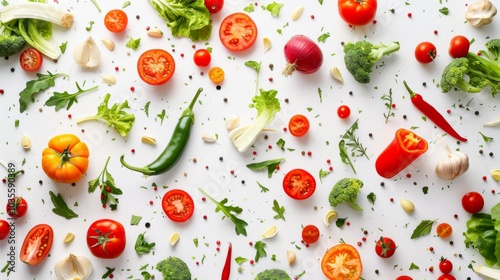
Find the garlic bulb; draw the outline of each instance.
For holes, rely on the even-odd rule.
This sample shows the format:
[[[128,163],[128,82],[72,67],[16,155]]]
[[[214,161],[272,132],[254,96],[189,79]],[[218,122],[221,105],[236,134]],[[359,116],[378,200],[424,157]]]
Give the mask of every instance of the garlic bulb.
[[[71,253],[68,257],[56,263],[54,270],[56,276],[58,280],[83,280],[88,278],[92,272],[92,265],[89,259],[85,257],[81,256],[76,256]]]
[[[87,68],[93,68],[98,66],[100,62],[101,58],[101,53],[96,43],[92,37],[88,37],[87,40],[77,45],[74,50],[73,55],[75,61],[81,66]]]
[[[469,5],[467,11],[465,15],[466,20],[474,27],[479,27],[488,24],[492,22],[494,16],[496,15],[497,11],[496,7],[488,0],[480,0],[476,2]]]
[[[445,148],[447,150],[448,154],[446,158],[437,164],[435,171],[436,175],[442,179],[452,180],[458,177],[467,171],[469,167],[469,159],[467,155],[462,152],[458,151],[451,151],[451,150],[441,137],[438,138]]]

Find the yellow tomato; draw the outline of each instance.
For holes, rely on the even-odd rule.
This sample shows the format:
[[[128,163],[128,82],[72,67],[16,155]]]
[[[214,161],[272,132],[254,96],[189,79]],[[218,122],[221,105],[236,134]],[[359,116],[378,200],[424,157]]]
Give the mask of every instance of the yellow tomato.
[[[67,183],[73,183],[81,179],[87,170],[88,164],[89,151],[87,145],[76,136],[72,134],[63,134],[54,137],[49,141],[47,149],[46,147],[42,154],[42,167],[47,176],[56,182]]]

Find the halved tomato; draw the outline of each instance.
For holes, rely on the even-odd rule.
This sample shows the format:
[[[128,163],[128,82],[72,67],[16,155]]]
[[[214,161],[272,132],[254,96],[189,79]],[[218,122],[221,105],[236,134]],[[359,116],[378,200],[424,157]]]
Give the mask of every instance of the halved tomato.
[[[46,224],[38,224],[29,231],[25,238],[21,248],[20,255],[20,259],[21,261],[30,265],[37,265],[46,258],[52,246],[54,233],[52,227]]]
[[[255,43],[257,36],[258,32],[257,27],[254,21],[245,13],[238,12],[229,15],[222,21],[220,26],[219,33],[219,37],[223,45],[228,49],[232,51],[242,51],[247,49],[251,47]]]
[[[122,10],[118,9],[113,9],[115,10],[111,10],[105,15],[104,22],[105,26],[109,31],[114,32],[120,32],[124,30],[127,26],[128,22],[128,18],[126,13]]]
[[[351,245],[347,244],[339,244],[330,248],[324,255],[321,263],[321,267],[324,274],[328,279],[335,280],[360,280],[362,273],[362,264],[360,256],[356,248]]]
[[[310,244],[312,244],[318,241],[320,236],[320,232],[318,228],[314,225],[306,225],[302,230],[302,239],[305,243]]]
[[[184,222],[188,220],[192,216],[194,212],[194,202],[191,196],[186,192],[180,189],[172,189],[166,193],[163,197],[162,202],[162,208],[165,213],[172,221],[177,222]]]
[[[173,76],[175,69],[175,62],[171,54],[166,51],[162,49],[151,49],[144,52],[139,58],[137,63],[137,67],[138,73],[141,79],[145,82],[152,85],[158,85],[162,84],[166,82]]]
[[[43,59],[41,52],[34,48],[27,48],[21,53],[20,58],[20,64],[22,68],[26,71],[36,71],[40,69],[42,65]]]
[[[224,80],[225,74],[224,70],[220,67],[217,66],[210,69],[208,74],[209,78],[212,82],[216,84],[220,83]]]
[[[301,200],[309,198],[314,192],[316,188],[316,182],[314,177],[308,172],[302,169],[293,169],[286,174],[283,180],[283,186],[285,193],[289,196],[294,199]]]
[[[293,116],[292,117],[289,122],[288,128],[290,132],[293,136],[300,137],[305,135],[308,131],[310,127],[310,124],[306,116],[298,114]]]

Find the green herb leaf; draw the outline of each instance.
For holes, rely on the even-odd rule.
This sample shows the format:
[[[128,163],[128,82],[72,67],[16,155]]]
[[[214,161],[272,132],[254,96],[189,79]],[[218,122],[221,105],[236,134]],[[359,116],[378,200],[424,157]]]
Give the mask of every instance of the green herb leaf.
[[[149,108],[151,101],[149,101],[145,104],[143,109],[147,117],[149,117]]]
[[[409,268],[409,270],[412,270],[419,269],[419,266],[415,264],[412,262]]]
[[[341,159],[342,162],[346,164],[349,164],[354,173],[356,174],[356,171],[348,154],[345,146],[345,142],[346,141],[343,140],[339,141],[339,152]]]
[[[281,7],[285,4],[281,3],[273,2],[273,3],[266,5],[265,8],[267,10],[272,13],[270,15],[278,17]]]
[[[166,115],[166,112],[164,108],[159,115],[158,113],[157,116],[160,120],[160,124],[161,126]]]
[[[139,234],[136,240],[135,247],[134,247],[136,252],[139,254],[141,254],[150,253],[151,249],[155,246],[155,242],[149,243],[145,240],[145,233],[141,233],[143,234]]]
[[[262,241],[257,241],[254,246],[255,250],[256,248],[255,262],[258,262],[259,259],[267,256],[267,253],[264,248],[266,247],[266,243],[265,243]]]
[[[55,208],[52,209],[53,213],[54,213],[65,218],[69,220],[69,219],[78,217],[78,215],[69,208],[66,203],[62,197],[60,193],[56,195],[51,191],[49,191],[50,196],[53,204]]]
[[[248,259],[240,256],[239,256],[235,258],[235,262],[239,265],[240,265],[245,262],[249,260]]]
[[[257,183],[261,190],[261,193],[264,193],[269,191],[270,190],[258,182]]]
[[[129,1],[125,1],[122,6],[123,9],[131,5],[131,2]]]
[[[111,157],[108,157],[103,169],[97,178],[88,182],[88,193],[93,193],[99,186],[100,190],[100,197],[102,205],[106,205],[109,203],[111,210],[117,210],[118,200],[113,195],[119,195],[123,194],[121,190],[116,185],[113,177],[107,169],[108,164]]]
[[[272,210],[276,212],[278,214],[274,216],[274,219],[283,219],[281,220],[286,221],[284,214],[285,210],[285,208],[284,206],[280,206],[277,200],[276,199],[273,201],[273,205]]]
[[[346,221],[348,217],[344,218],[337,218],[336,222],[335,223],[338,228],[342,228],[345,224]]]
[[[367,196],[367,198],[370,203],[374,204],[376,200],[376,194],[374,192],[370,192]]]
[[[62,73],[53,74],[49,71],[48,74],[44,74],[38,73],[37,74],[38,79],[29,81],[26,83],[26,87],[21,91],[19,95],[20,111],[22,113],[28,108],[29,103],[33,102],[33,99],[36,94],[51,87],[55,85],[55,78],[62,76],[68,76]]]
[[[139,47],[141,40],[141,38],[133,39],[135,38],[129,37],[129,39],[127,43],[126,42],[126,47],[135,50]]]
[[[243,8],[244,11],[248,13],[253,12],[254,10],[254,3],[251,3],[249,4]]]
[[[131,218],[130,226],[131,225],[138,225],[140,222],[142,218],[141,216],[132,215]]]
[[[277,167],[278,166],[286,159],[284,158],[277,158],[279,159],[268,160],[261,162],[248,164],[245,166],[254,171],[256,171],[261,170],[267,168],[268,172],[268,178],[271,178]]]
[[[90,25],[85,28],[87,32],[88,31],[91,31],[92,27],[93,26],[95,22],[94,21],[90,21],[89,24]]]
[[[394,112],[392,112],[393,107],[392,106],[393,102],[392,93],[392,87],[389,91],[389,93],[387,94],[382,95],[381,100],[387,101],[384,104],[387,110],[387,113],[382,114],[385,118],[385,123],[387,123],[389,118],[395,116]]]
[[[66,91],[61,93],[59,92],[54,92],[53,94],[45,103],[46,106],[55,106],[55,110],[57,111],[66,106],[66,110],[69,110],[73,104],[74,103],[78,103],[77,97],[82,94],[88,92],[92,91],[98,88],[98,86],[95,86],[91,88],[87,89],[83,89],[78,85],[80,84],[76,83],[76,86],[78,90],[76,93],[70,94]]]
[[[66,41],[62,43],[59,47],[60,50],[63,55],[65,52],[67,47],[68,41]]]
[[[330,37],[330,33],[328,32],[326,33],[325,33],[319,36],[317,40],[319,41],[317,42],[324,43],[325,43],[328,38]]]
[[[415,228],[411,236],[411,239],[415,239],[422,236],[426,235],[430,233],[434,222],[436,221],[434,220],[422,220],[420,224]]]
[[[352,154],[355,156],[365,156],[368,160],[369,158],[366,152],[367,149],[359,142],[359,138],[355,136],[355,132],[358,128],[358,121],[357,119],[345,133],[341,138],[346,140],[345,145],[351,147]]]
[[[276,144],[281,150],[285,150],[285,139],[284,141],[281,137],[276,143]]]
[[[483,139],[486,143],[491,142],[494,140],[492,137],[489,137],[480,132],[478,133],[481,135]]]
[[[327,170],[320,169],[319,173],[319,177],[321,184],[322,182],[322,178],[327,176],[327,175],[331,173],[331,171]]]
[[[261,63],[263,62],[250,61],[248,61],[243,64],[253,69],[258,73],[260,72]],[[253,4],[252,5],[253,7]]]
[[[443,14],[444,15],[448,15],[449,13],[449,9],[446,7],[442,7],[444,8],[439,9],[439,12]]]
[[[109,277],[109,275],[111,275],[115,270],[115,268],[106,267],[107,271],[104,275],[103,273],[102,279],[105,279]]]

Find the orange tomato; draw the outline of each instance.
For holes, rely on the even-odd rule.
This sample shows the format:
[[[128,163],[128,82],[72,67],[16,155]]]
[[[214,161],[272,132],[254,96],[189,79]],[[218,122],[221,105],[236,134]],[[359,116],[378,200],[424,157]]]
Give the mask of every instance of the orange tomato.
[[[220,83],[224,80],[225,74],[224,70],[220,67],[217,66],[210,69],[208,74],[209,78],[212,82],[216,84]]]
[[[87,170],[88,166],[89,149],[85,143],[80,141],[78,137],[72,134],[64,134],[53,137],[49,142],[47,148],[45,148],[42,154],[42,168],[49,178],[57,182],[66,183],[73,183],[81,179]]]
[[[339,244],[330,248],[324,255],[321,263],[321,267],[324,274],[328,279],[337,280],[360,280],[362,273],[362,264],[360,256],[357,250],[352,245],[346,244]]]
[[[451,236],[452,232],[453,231],[452,226],[447,223],[441,223],[437,226],[436,231],[438,236],[445,239]]]

